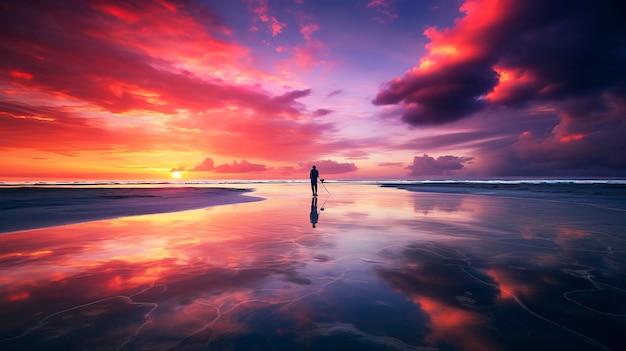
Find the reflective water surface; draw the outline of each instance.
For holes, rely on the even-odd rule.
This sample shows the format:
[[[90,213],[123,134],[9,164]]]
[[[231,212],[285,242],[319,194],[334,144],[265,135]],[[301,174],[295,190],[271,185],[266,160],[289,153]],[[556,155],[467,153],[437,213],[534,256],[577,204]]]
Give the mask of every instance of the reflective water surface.
[[[167,350],[174,349],[249,350],[532,350],[622,350],[622,334],[626,327],[626,220],[623,211],[585,203],[462,194],[421,193],[369,185],[327,184],[333,194],[311,199],[306,184],[259,185],[254,194],[267,200],[174,213],[130,217],[0,235],[0,350]]]

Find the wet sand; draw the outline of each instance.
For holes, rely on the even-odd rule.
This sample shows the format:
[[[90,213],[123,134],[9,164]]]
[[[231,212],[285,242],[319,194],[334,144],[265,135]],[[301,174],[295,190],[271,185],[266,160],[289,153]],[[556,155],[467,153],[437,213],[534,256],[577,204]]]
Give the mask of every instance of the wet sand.
[[[626,219],[619,198],[557,193],[546,196],[479,194],[460,191],[442,192],[363,185],[329,183],[331,195],[309,198],[307,184],[257,185],[252,195],[266,200],[209,207],[187,211],[125,217],[11,233],[0,235],[0,308],[4,315],[0,322],[0,350],[45,349],[108,349],[131,350],[209,349],[312,350],[345,349],[374,350],[619,350],[623,344],[620,333],[626,326]]]

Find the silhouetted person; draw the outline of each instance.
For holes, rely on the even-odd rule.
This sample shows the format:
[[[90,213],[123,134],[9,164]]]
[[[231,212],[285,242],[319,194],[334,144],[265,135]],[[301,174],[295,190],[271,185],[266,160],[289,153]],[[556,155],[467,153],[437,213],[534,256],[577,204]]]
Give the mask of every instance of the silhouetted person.
[[[317,198],[315,197],[312,198],[311,206],[310,217],[310,221],[312,225],[313,228],[315,228],[319,218],[319,213],[317,210]]]
[[[311,188],[313,195],[313,196],[317,196],[317,192],[318,188],[317,184],[317,180],[319,177],[319,173],[315,165],[313,165],[311,170],[310,171]]]

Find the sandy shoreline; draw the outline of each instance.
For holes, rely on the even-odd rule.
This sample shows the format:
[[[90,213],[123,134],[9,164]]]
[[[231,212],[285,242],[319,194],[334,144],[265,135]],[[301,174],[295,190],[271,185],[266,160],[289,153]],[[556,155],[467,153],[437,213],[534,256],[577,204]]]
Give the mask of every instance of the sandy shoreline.
[[[229,188],[177,187],[172,188],[6,188],[0,189],[0,233],[4,233],[122,217],[183,211],[213,206],[262,200],[261,198],[245,195],[252,190]]]

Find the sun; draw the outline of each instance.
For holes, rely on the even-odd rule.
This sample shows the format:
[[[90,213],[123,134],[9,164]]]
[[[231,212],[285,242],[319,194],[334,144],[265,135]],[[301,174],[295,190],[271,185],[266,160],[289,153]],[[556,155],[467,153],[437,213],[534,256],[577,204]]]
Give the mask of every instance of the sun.
[[[182,177],[182,172],[176,171],[175,172],[171,172],[171,174],[172,178],[179,179]]]

